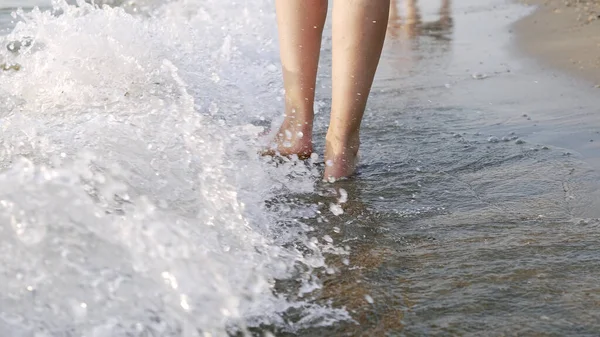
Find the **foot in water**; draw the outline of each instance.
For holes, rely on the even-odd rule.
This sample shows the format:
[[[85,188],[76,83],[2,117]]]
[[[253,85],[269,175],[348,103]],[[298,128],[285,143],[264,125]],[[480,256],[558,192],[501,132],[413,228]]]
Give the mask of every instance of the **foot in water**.
[[[341,137],[331,136],[328,134],[326,138],[325,165],[324,180],[331,182],[352,176],[355,172],[358,160],[359,139],[358,135],[345,139]]]
[[[386,35],[391,0],[354,0],[352,1],[334,1],[332,24],[332,84],[331,115],[325,154],[326,164],[324,178],[329,181],[350,176],[355,172],[359,144],[358,133],[379,61]],[[276,7],[282,69],[285,92],[286,120],[276,136],[270,153],[286,156],[293,155],[304,158],[308,157],[312,151],[312,125],[317,72],[319,63],[322,35],[328,11],[328,0],[275,0]]]
[[[352,176],[355,172],[358,160],[358,152],[360,143],[358,134],[353,131],[349,137],[346,131],[340,135],[335,135],[334,132],[328,132],[326,139],[324,180],[331,182]],[[298,123],[294,118],[286,118],[271,142],[270,148],[263,151],[261,155],[289,157],[296,155],[301,160],[309,159],[313,151],[312,136],[312,127],[311,123],[307,122]]]
[[[267,150],[263,151],[263,155],[290,157],[290,156],[297,155],[300,160],[309,159],[313,151],[312,136],[312,123],[306,122],[299,122],[292,118],[286,118],[271,142],[270,146]]]

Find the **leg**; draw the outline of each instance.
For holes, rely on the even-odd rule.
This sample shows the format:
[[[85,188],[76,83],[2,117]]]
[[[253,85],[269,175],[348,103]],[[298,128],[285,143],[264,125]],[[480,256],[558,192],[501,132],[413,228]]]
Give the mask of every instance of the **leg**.
[[[312,137],[314,110],[314,101],[317,71],[320,53],[322,34],[327,14],[327,0],[276,0],[276,5],[280,45],[280,53],[283,69],[284,84],[285,90],[285,119],[275,138],[272,152],[286,156],[296,154],[302,158],[310,156],[312,152]]]
[[[452,22],[451,15],[451,7],[450,0],[442,0],[442,2],[440,10],[440,20],[443,26],[447,27],[451,26]]]
[[[390,9],[388,23],[388,33],[387,31],[388,36],[393,36],[391,37],[397,38],[398,36],[398,31],[401,26],[401,18],[400,14],[398,10],[398,0],[391,0],[390,3]]]
[[[398,0],[391,0],[390,3],[389,21],[393,21],[398,20],[400,19],[400,15],[398,12]]]
[[[406,11],[407,21],[406,21],[408,25],[415,25],[420,23],[421,17],[418,6],[416,0],[408,0],[406,3]]]
[[[333,88],[332,107],[330,123],[326,139],[326,151],[325,156],[326,164],[325,179],[335,179],[349,176],[354,173],[359,145],[359,132],[360,126],[383,46],[387,27],[390,5],[390,0],[335,0],[333,14]]]

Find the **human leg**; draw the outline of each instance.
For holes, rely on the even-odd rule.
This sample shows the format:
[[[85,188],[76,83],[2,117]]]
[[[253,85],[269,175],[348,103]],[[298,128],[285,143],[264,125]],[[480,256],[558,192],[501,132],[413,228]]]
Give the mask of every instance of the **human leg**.
[[[390,0],[335,0],[333,11],[333,79],[332,107],[330,123],[326,138],[326,149],[325,158],[326,162],[325,179],[336,179],[349,176],[354,173],[359,145],[359,134],[360,126],[385,39],[390,7]]]
[[[308,157],[312,152],[312,138],[315,90],[322,35],[327,13],[327,0],[276,0],[276,6],[280,46],[280,53],[283,71],[285,94],[285,118],[275,138],[271,151],[285,156],[295,154],[301,157]]]

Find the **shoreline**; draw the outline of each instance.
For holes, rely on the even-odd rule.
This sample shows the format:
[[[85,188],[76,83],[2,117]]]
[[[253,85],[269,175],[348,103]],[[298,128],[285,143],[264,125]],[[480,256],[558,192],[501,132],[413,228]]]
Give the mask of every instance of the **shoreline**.
[[[542,65],[562,70],[567,73],[590,82],[593,86],[600,87],[600,0],[517,0],[523,4],[537,7],[533,13],[515,23],[517,47],[526,54],[539,60]]]

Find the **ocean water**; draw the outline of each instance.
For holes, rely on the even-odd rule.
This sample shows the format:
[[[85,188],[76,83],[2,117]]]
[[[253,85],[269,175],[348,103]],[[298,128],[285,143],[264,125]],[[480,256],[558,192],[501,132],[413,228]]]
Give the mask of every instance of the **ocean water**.
[[[510,23],[529,13],[526,8],[501,0],[446,2],[441,1],[399,2],[363,127],[362,159],[357,178],[332,184],[321,183],[321,161],[273,160],[256,155],[262,145],[259,134],[281,118],[282,96],[273,1],[171,0],[106,1],[106,7],[58,0],[51,2],[2,1],[0,49],[0,285],[0,336],[254,336],[593,335],[599,330],[600,235],[597,152],[599,125],[593,117],[599,99],[588,89],[511,52]],[[321,151],[328,118],[330,46],[327,28],[316,118],[316,146]]]
[[[51,8],[12,12],[16,27],[1,39],[4,46],[0,55],[7,69],[1,76],[0,214],[3,236],[1,335],[19,336],[150,336],[218,336],[266,321],[295,329],[349,318],[344,309],[313,303],[310,292],[319,282],[309,271],[326,268],[322,254],[334,247],[328,242],[311,238],[307,225],[297,218],[318,216],[313,208],[269,209],[264,202],[279,198],[282,193],[313,193],[316,167],[292,162],[274,166],[257,156],[256,136],[262,129],[247,122],[273,116],[281,93],[272,83],[277,76],[272,30],[273,14],[267,2],[253,1],[225,4],[220,1],[154,3],[150,2],[121,7],[98,7],[79,2],[79,7],[56,0]],[[298,280],[298,292],[307,294],[293,301],[273,289],[276,278]],[[286,324],[285,312],[296,309],[295,324]]]

